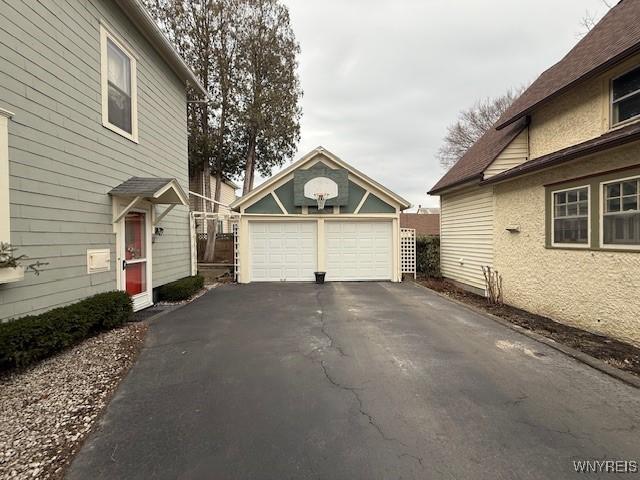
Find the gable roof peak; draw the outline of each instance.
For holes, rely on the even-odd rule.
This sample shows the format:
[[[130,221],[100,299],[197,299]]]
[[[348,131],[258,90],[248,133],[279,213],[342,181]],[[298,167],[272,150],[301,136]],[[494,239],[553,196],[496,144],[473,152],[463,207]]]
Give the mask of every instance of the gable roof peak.
[[[334,163],[340,167],[347,170],[362,181],[371,185],[398,203],[405,208],[409,208],[412,205],[406,200],[358,170],[322,146],[319,146],[304,155],[298,160],[294,162],[288,167],[273,176],[231,204],[231,208],[236,208],[240,205],[245,203],[250,199],[269,188],[269,187],[309,162],[317,155],[321,153]]]
[[[499,130],[527,115],[541,104],[555,97],[580,82],[594,77],[640,51],[640,0],[621,0],[559,61],[543,72],[501,116],[496,125]]]

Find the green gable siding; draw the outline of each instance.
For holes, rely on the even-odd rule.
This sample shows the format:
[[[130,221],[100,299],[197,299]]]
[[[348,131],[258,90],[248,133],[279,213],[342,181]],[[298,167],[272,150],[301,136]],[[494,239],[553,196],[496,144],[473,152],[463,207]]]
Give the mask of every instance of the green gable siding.
[[[249,207],[244,211],[247,213],[268,214],[272,214],[283,215],[282,211],[271,194],[272,193],[268,193],[268,194]]]
[[[320,170],[333,170],[332,168],[325,163],[321,161],[318,161],[318,162],[308,169],[307,170],[307,171]]]
[[[359,212],[360,214],[373,213],[394,213],[397,211],[393,206],[388,204],[372,193],[370,193],[364,203]]]
[[[360,203],[365,193],[365,189],[354,183],[350,181],[348,183],[349,191],[349,195],[348,204],[340,209],[340,213],[350,214],[354,213],[356,209]]]
[[[294,196],[293,198],[294,204],[304,206],[312,206],[317,203],[314,199],[304,197],[304,185],[313,178],[322,177],[328,178],[336,182],[338,189],[338,197],[326,199],[326,206],[346,205],[348,202],[348,173],[346,169],[331,169],[327,167],[319,167],[315,164],[313,168],[306,170],[299,169],[294,172]]]
[[[275,190],[275,192],[286,211],[291,214],[300,214],[303,209],[299,206],[295,206],[294,201],[294,184],[293,179],[289,181]]]
[[[333,214],[334,212],[334,207],[325,205],[325,208],[322,210],[318,210],[317,206],[309,206],[308,209],[308,214]]]
[[[112,218],[112,202],[107,191],[133,176],[176,177],[184,190],[188,190],[186,95],[184,85],[149,43],[112,0],[84,0],[67,2],[0,2],[0,107],[16,113],[9,123],[11,242],[33,261],[49,262],[39,276],[26,275],[24,281],[0,285],[0,321],[46,310],[76,301],[93,294],[116,289],[116,257]],[[100,21],[104,21],[130,45],[138,59],[137,70],[139,143],[135,144],[102,126],[100,70]],[[159,223],[165,232],[153,245],[153,287],[190,275],[190,245],[188,207],[177,206]],[[111,272],[87,275],[86,250],[107,247],[111,250]],[[156,212],[161,212],[165,206],[157,206]]]

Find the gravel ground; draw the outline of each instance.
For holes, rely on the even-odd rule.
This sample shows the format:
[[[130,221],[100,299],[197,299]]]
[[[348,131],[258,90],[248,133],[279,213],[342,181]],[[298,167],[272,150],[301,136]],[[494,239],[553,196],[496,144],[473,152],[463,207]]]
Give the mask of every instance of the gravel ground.
[[[105,407],[119,382],[133,363],[142,344],[148,326],[143,323],[135,323],[98,335],[61,354],[44,361],[24,371],[0,377],[0,479],[58,479],[62,477],[67,466]]]

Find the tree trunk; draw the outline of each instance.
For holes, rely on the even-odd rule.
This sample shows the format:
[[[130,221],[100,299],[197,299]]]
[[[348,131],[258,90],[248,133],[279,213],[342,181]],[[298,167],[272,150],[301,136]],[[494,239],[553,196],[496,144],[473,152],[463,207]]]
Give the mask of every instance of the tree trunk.
[[[243,195],[245,195],[251,191],[253,187],[253,180],[255,168],[255,152],[256,146],[255,135],[252,135],[249,141],[249,145],[246,160],[244,176]]]
[[[215,220],[207,220],[207,241],[203,258],[203,263],[214,263],[215,244],[217,233],[217,226],[218,222],[214,219]]]
[[[214,198],[213,198],[216,202],[220,202],[221,195],[221,191],[222,175],[219,169],[217,170],[215,177],[215,189]],[[217,213],[219,212],[219,203],[213,203],[213,211]]]

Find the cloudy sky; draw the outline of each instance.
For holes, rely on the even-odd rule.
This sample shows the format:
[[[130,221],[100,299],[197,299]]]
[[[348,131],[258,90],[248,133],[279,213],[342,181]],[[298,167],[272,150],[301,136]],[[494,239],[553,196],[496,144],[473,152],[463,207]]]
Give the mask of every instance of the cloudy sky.
[[[444,174],[435,157],[448,125],[455,121],[458,112],[482,98],[500,95],[511,87],[530,83],[545,69],[558,60],[576,43],[583,28],[580,23],[586,12],[602,15],[605,10],[601,0],[538,0],[529,2],[508,0],[283,0],[290,8],[294,31],[301,45],[300,75],[304,93],[300,156],[320,144],[416,205],[437,206],[439,200],[424,193]]]

